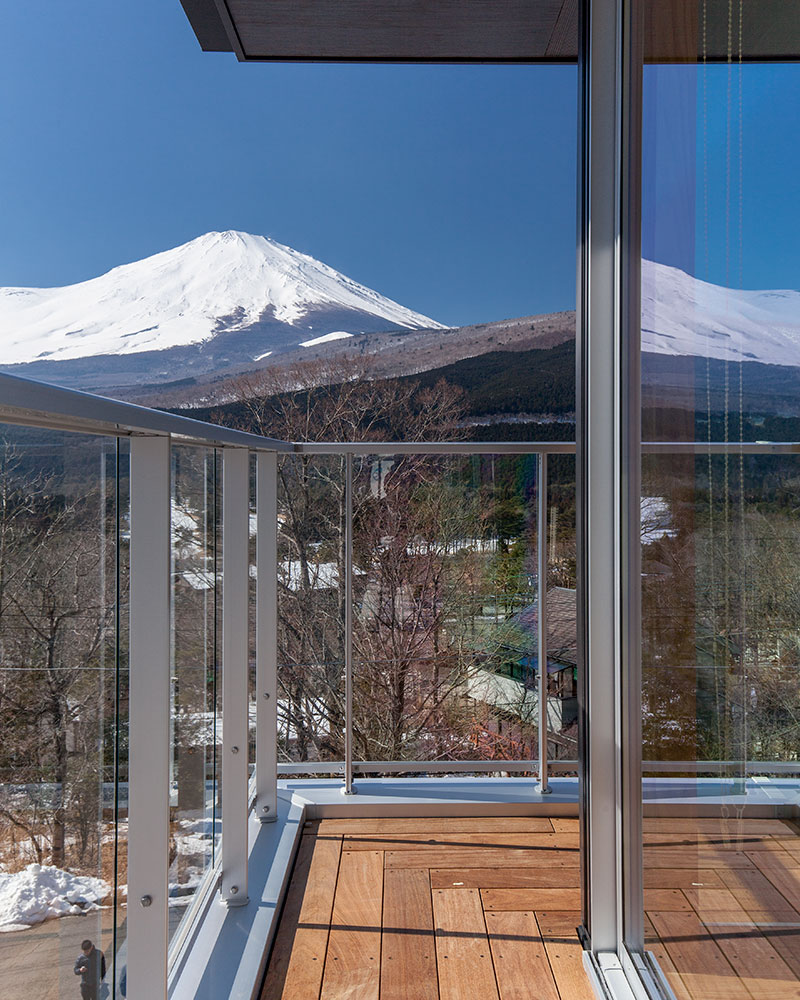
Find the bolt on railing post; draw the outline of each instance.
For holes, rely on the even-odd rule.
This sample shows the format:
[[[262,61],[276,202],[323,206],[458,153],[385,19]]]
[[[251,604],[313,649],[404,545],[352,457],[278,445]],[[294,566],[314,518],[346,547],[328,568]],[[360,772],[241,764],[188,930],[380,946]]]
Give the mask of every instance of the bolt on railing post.
[[[261,822],[271,822],[277,819],[277,587],[277,453],[262,452],[257,455],[256,478],[256,703],[256,814]]]
[[[543,452],[538,455],[537,539],[538,579],[538,647],[537,651],[538,669],[539,761],[539,782],[537,788],[538,794],[548,794],[552,792],[548,783],[547,732],[548,717],[547,686],[547,573],[548,566],[546,537],[548,477],[547,472],[547,454]]]
[[[344,747],[345,761],[344,784],[340,792],[346,795],[355,794],[357,790],[353,786],[353,619],[352,611],[353,599],[353,454],[347,453],[345,464],[345,578],[344,582],[345,592],[344,649],[345,663],[345,731]]]

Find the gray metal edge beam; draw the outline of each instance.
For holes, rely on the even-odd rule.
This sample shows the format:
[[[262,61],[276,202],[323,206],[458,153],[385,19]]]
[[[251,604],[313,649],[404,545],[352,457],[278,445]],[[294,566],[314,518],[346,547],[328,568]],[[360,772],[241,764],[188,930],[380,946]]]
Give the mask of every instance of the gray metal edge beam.
[[[202,50],[208,52],[229,52],[233,51],[231,44],[214,0],[180,0],[187,18],[196,36]]]

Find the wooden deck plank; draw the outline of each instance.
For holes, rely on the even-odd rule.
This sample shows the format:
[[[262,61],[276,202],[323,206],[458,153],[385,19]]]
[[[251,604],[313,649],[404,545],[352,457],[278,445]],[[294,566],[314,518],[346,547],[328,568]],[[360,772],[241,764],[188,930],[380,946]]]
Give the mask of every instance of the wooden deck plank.
[[[579,833],[579,822],[578,818],[566,817],[550,817],[554,831],[560,833]]]
[[[381,931],[383,884],[383,858],[381,852],[350,852],[342,851],[320,1000],[378,1000],[380,989]]]
[[[749,1000],[750,995],[740,981],[734,970],[698,916],[691,912],[651,911],[649,915],[655,929],[675,967],[680,970],[681,977],[691,995],[698,1000]]]
[[[490,888],[480,890],[484,910],[492,911],[579,910],[581,905],[581,896],[580,889],[551,888]]]
[[[792,854],[786,851],[775,851],[745,852],[747,856],[754,866],[765,873],[772,869],[778,869],[796,871],[800,868],[800,861]]]
[[[667,888],[649,888],[644,890],[644,910],[672,910],[676,911],[691,910],[691,905],[681,889]]]
[[[793,972],[760,930],[738,910],[730,913],[718,912],[712,921],[705,921],[706,926],[745,987],[753,996],[781,1000],[800,1000],[800,983]]]
[[[644,868],[643,879],[645,888],[676,888],[703,887],[724,888],[720,874],[713,870],[709,869],[681,868],[677,869],[663,868]]]
[[[719,872],[722,880],[732,893],[740,906],[747,910],[766,912],[783,913],[790,909],[789,900],[769,879],[761,870],[730,869]],[[800,894],[800,881],[796,886]]]
[[[739,911],[744,918],[746,914],[744,909],[738,902],[733,893],[727,888],[704,887],[685,887],[682,892],[694,911],[703,919],[707,916],[712,916],[718,912],[725,911],[730,912]],[[651,906],[647,909],[666,909],[665,907]]]
[[[464,869],[432,869],[430,873],[432,888],[551,888],[576,889],[580,887],[580,870],[577,866],[571,868],[563,867],[548,868],[486,868]]]
[[[554,833],[554,827],[549,817],[503,816],[471,817],[424,817],[402,817],[332,818],[319,821],[319,832],[323,834],[353,835],[388,834],[395,836],[413,833],[430,835],[440,833],[491,833],[495,832],[538,833]],[[577,826],[571,832],[577,832]]]
[[[545,850],[515,849],[484,847],[463,848],[457,847],[439,847],[420,850],[386,851],[386,868],[419,868],[422,864],[426,867],[440,869],[445,867],[462,869],[495,867],[502,868],[540,868],[545,865],[552,866],[580,867],[580,854],[578,850],[561,850],[554,848]]]
[[[533,912],[487,912],[485,917],[498,987],[501,1000],[530,1000],[533,996],[537,1000],[560,1000],[551,968]]]
[[[550,833],[509,833],[497,831],[480,833],[413,833],[397,835],[389,832],[378,834],[344,836],[343,849],[347,851],[370,850],[397,851],[416,850],[422,853],[447,847],[459,848],[486,847],[497,849],[513,849],[524,848],[548,851],[557,850],[579,850],[578,835]]]
[[[777,866],[764,866],[760,869],[771,884],[784,898],[792,909],[800,910],[800,869],[789,869],[779,865]]]
[[[306,1000],[308,996],[318,997],[322,980],[341,851],[341,840],[318,840],[312,837],[303,837],[279,929],[261,995],[262,1000]]]
[[[563,911],[538,911],[535,915],[561,1000],[595,1000],[595,995],[583,967],[582,946],[578,938],[576,929],[580,921],[580,913]]]
[[[431,892],[428,870],[397,869],[384,872],[383,928],[380,994],[381,1000],[439,1000]]]
[[[273,947],[262,992],[262,997],[281,997],[290,961],[315,845],[314,838],[302,836]]]
[[[758,921],[757,915],[750,913],[751,917],[796,977],[800,978],[800,922],[793,921],[788,919],[784,920],[774,919],[767,921]]]
[[[676,1000],[696,1000],[691,995],[656,931],[647,913],[644,914],[645,939],[646,949],[652,952],[675,994]]]
[[[437,889],[432,893],[435,929],[440,1000],[464,1000],[474,997],[484,1000],[499,1000],[498,991],[479,891],[475,890]]]

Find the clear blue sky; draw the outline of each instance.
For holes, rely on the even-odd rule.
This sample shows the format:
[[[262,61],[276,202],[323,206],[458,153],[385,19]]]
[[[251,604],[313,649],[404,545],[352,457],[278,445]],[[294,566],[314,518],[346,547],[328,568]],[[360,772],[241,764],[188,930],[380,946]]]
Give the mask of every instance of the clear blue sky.
[[[452,325],[574,307],[575,256],[576,72],[574,67],[472,67],[239,65],[231,54],[202,54],[177,0],[81,0],[72,4],[34,1],[5,6],[0,44],[0,124],[5,140],[0,165],[0,285],[56,285],[78,281],[216,229],[234,228],[264,234],[309,253],[404,304]],[[743,284],[747,287],[798,287],[800,190],[797,180],[800,67],[746,67],[744,83],[744,178]],[[700,202],[696,201],[702,121],[696,68],[649,69],[645,143],[645,253],[704,274]],[[738,192],[726,193],[727,68],[710,71],[711,278],[725,278],[724,211],[738,204]]]
[[[0,63],[0,121],[5,141],[0,166],[1,208],[0,285],[64,285],[184,242],[207,231],[234,228],[267,235],[312,255],[408,306],[452,325],[574,307],[575,243],[576,70],[572,67],[480,67],[240,65],[232,54],[201,53],[178,0],[85,0],[71,3],[33,1],[4,8]]]
[[[672,66],[645,67],[643,190],[643,254],[720,284],[748,288],[800,288],[800,179],[800,64],[728,65]]]

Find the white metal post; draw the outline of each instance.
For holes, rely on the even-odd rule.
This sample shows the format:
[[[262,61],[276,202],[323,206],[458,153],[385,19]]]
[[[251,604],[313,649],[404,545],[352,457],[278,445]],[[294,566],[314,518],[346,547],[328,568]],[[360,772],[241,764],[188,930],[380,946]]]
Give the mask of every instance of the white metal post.
[[[547,747],[548,705],[547,682],[547,572],[548,568],[546,531],[547,527],[547,455],[543,452],[538,455],[537,539],[538,582],[537,588],[538,610],[538,639],[537,654],[539,675],[538,680],[539,748],[539,781],[537,789],[538,794],[549,794]]]
[[[130,460],[130,607],[129,778],[127,969],[128,996],[165,1000],[167,993],[169,811],[170,537],[170,439],[166,437],[132,437]]]
[[[222,668],[223,684],[222,711],[222,899],[229,907],[247,904],[248,818],[248,609],[249,585],[249,454],[246,449],[224,448],[223,453],[223,556]]]
[[[277,820],[277,526],[277,454],[262,452],[257,455],[256,489],[257,519],[256,559],[257,571],[256,622],[256,814],[263,823]]]

